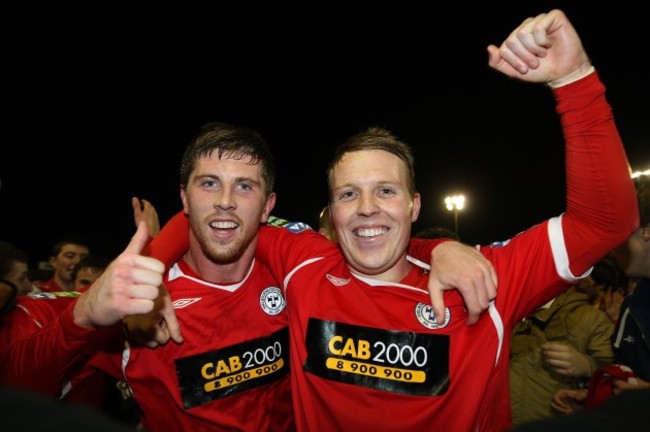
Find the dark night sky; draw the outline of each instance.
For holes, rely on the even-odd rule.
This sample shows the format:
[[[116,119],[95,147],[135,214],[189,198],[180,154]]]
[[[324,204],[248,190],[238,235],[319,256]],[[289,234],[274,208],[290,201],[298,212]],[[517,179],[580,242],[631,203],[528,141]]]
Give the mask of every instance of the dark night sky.
[[[129,198],[134,195],[152,200],[163,222],[181,208],[178,186],[178,166],[182,150],[201,124],[208,121],[227,121],[259,129],[274,150],[279,168],[277,215],[316,225],[318,213],[326,201],[324,167],[334,145],[368,125],[384,125],[414,146],[423,210],[415,230],[431,225],[453,227],[453,218],[441,202],[445,194],[462,191],[468,198],[468,207],[459,217],[459,234],[468,244],[502,240],[565,209],[563,143],[551,93],[542,86],[511,81],[487,68],[486,45],[500,42],[525,18],[555,6],[565,8],[606,85],[633,170],[650,168],[650,81],[647,64],[649,32],[644,13],[617,1],[583,7],[578,2],[515,2],[486,6],[451,5],[449,12],[437,11],[434,4],[353,10],[347,8],[279,9],[278,5],[239,11],[169,10],[144,13],[103,11],[101,15],[80,11],[86,19],[4,16],[20,30],[3,33],[2,82],[0,102],[0,238],[24,248],[34,260],[45,259],[53,241],[69,232],[89,237],[95,251],[110,256],[120,252],[134,231]]]

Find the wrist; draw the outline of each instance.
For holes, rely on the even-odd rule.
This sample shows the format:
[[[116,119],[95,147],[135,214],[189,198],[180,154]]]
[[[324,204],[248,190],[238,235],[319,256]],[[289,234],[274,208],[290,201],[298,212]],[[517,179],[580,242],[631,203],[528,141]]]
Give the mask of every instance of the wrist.
[[[81,296],[77,298],[73,307],[72,316],[74,324],[81,328],[88,329],[95,329],[95,327],[92,323],[88,310],[89,306],[88,306],[86,301],[85,295],[81,295]]]
[[[572,72],[564,76],[554,80],[548,82],[547,85],[551,88],[556,88],[564,86],[570,84],[579,80],[594,72],[595,68],[590,64],[586,64],[579,67],[579,68]]]

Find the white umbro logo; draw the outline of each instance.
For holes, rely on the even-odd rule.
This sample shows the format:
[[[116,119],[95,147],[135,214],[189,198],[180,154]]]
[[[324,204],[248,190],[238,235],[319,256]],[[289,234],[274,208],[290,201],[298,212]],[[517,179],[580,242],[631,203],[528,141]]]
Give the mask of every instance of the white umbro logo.
[[[176,309],[180,309],[188,306],[201,300],[201,298],[190,298],[186,299],[179,299],[175,300],[172,304],[175,310]]]
[[[347,285],[350,281],[350,279],[344,279],[333,276],[327,273],[326,277],[333,285],[338,286],[342,286]]]

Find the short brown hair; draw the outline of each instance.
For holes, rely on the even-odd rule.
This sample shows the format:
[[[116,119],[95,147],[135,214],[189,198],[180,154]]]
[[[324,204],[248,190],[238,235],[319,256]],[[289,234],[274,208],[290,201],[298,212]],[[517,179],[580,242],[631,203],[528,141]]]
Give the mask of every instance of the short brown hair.
[[[405,163],[408,173],[408,187],[409,193],[413,196],[416,192],[414,162],[412,150],[408,144],[402,141],[390,131],[380,127],[373,126],[351,137],[341,144],[336,147],[333,157],[327,169],[328,186],[331,197],[332,190],[333,172],[335,167],[341,160],[345,154],[357,151],[376,150],[382,150],[390,153],[396,156]]]
[[[183,155],[180,170],[180,183],[186,189],[191,174],[194,169],[199,158],[210,156],[216,150],[220,159],[224,156],[229,158],[240,159],[247,157],[251,159],[251,164],[261,164],[262,176],[265,182],[265,193],[267,197],[273,192],[276,173],[274,159],[266,142],[258,132],[245,127],[216,122],[211,122],[202,126],[199,133],[188,146]]]

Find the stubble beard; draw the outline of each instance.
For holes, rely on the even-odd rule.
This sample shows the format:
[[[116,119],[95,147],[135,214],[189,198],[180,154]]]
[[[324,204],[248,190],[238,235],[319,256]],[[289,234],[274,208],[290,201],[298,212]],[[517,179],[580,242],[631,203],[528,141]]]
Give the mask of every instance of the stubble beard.
[[[245,249],[243,239],[237,238],[227,243],[222,243],[210,239],[207,235],[203,235],[198,239],[202,251],[208,259],[216,264],[232,264],[241,258]]]

